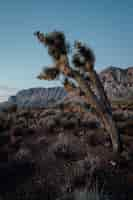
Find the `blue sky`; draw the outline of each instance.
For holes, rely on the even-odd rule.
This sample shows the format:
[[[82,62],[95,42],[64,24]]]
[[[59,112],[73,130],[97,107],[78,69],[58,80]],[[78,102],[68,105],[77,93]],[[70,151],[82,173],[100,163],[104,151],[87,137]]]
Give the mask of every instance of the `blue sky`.
[[[36,77],[41,70],[42,66],[49,64],[51,61],[46,50],[36,39],[33,35],[34,31],[39,30],[45,32],[51,31],[55,29],[60,30],[65,32],[68,40],[73,43],[73,41],[78,39],[87,42],[95,51],[97,60],[96,63],[96,69],[100,70],[107,66],[111,65],[126,68],[124,67],[133,66],[133,1],[131,0],[88,0],[22,0],[0,0],[0,88],[6,88],[7,94],[14,90],[14,92],[18,89],[41,86],[50,85],[52,84],[46,82],[37,80]],[[56,83],[52,83],[53,86]]]

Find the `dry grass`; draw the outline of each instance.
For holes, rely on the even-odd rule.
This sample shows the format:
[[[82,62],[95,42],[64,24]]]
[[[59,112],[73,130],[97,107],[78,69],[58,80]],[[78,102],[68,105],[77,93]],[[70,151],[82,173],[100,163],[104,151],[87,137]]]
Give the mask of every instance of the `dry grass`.
[[[98,183],[97,180],[95,184],[94,184],[90,190],[84,189],[86,190],[80,191],[76,191],[75,194],[75,200],[109,200],[109,197],[104,195],[104,185],[100,191],[99,191],[98,187]]]
[[[133,99],[119,99],[115,100],[112,100],[111,105],[112,103],[112,107],[116,107],[127,108],[132,110],[133,108]]]

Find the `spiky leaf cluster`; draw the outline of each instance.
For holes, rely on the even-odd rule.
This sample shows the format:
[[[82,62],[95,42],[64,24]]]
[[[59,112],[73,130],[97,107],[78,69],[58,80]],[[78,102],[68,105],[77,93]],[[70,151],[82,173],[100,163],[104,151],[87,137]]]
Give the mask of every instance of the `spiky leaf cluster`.
[[[88,47],[80,42],[76,41],[75,44],[75,49],[76,51],[74,55],[73,54],[73,58],[72,60],[73,64],[77,67],[81,67],[81,68],[85,67],[86,63],[90,63],[88,64],[93,65],[95,62],[95,57],[94,53],[91,48]]]
[[[60,73],[59,69],[55,68],[44,68],[40,75],[36,78],[40,79],[51,80],[52,80],[56,79],[59,75]]]
[[[59,60],[61,55],[66,55],[69,51],[69,46],[67,42],[66,41],[65,36],[63,32],[55,31],[48,33],[45,34],[45,36],[42,32],[41,34],[39,31],[34,34],[38,37],[41,43],[42,41],[44,45],[48,47],[48,51],[49,55],[53,57],[55,60]]]

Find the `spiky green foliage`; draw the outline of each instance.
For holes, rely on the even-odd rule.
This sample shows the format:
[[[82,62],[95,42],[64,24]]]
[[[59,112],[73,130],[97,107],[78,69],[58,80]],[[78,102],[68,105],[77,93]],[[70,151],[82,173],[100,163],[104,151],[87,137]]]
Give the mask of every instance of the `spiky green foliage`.
[[[91,48],[90,48],[78,41],[76,41],[74,47],[75,45],[75,49],[76,51],[74,55],[73,54],[73,59],[72,59],[74,66],[78,67],[82,68],[80,67],[84,68],[87,62],[91,64],[92,65],[94,65],[95,61],[95,57],[94,53]]]
[[[57,79],[60,73],[59,69],[55,68],[51,68],[45,67],[38,77],[36,78],[41,79],[50,80]]]
[[[66,41],[66,40],[65,36],[63,32],[55,31],[48,33],[45,34],[45,36],[42,32],[41,34],[39,31],[34,34],[38,37],[38,38],[40,42],[44,42],[43,43],[47,48],[48,46],[48,51],[49,55],[53,57],[56,61],[57,60],[59,59],[61,55],[66,55],[69,51],[69,45]]]

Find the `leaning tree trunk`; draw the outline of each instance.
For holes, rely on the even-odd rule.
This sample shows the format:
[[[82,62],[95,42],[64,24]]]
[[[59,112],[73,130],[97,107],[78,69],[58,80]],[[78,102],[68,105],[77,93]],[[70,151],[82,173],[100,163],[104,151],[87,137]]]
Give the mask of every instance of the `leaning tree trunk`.
[[[90,73],[90,78],[93,79],[93,83],[95,87],[98,91],[100,98],[100,99],[95,95],[91,88],[82,77],[78,72],[74,72],[69,66],[68,60],[67,56],[65,56],[63,55],[60,60],[56,62],[56,66],[58,66],[62,72],[63,73],[70,76],[70,75],[75,78],[75,79],[78,83],[81,89],[84,93],[87,98],[89,104],[90,104],[97,109],[96,110],[100,118],[104,124],[105,128],[110,136],[111,138],[112,143],[114,152],[117,152],[121,150],[120,136],[114,121],[113,120],[111,107],[105,92],[102,84],[98,76],[95,71],[89,71]]]
[[[88,63],[86,67],[89,73],[89,76],[91,81],[93,85],[97,91],[99,97],[103,103],[107,110],[107,111],[112,113],[111,108],[111,106],[106,93],[104,89],[103,85],[99,77],[94,68],[94,67],[89,64]]]
[[[96,95],[95,95],[90,87],[86,85],[84,81],[80,76],[76,75],[76,77],[75,78],[80,85],[82,91],[85,93],[88,100],[88,104],[89,103],[96,108],[96,110],[99,116],[103,122],[105,127],[105,128],[109,134],[110,135],[113,147],[113,150],[116,152],[120,151],[120,136],[113,120],[112,115],[112,114],[107,111],[103,105],[103,103],[99,101]]]
[[[88,63],[86,67],[89,73],[89,76],[94,86],[97,91],[99,97],[101,101],[101,108],[103,111],[103,119],[105,127],[110,135],[112,140],[112,143],[114,147],[114,149],[118,149],[120,151],[122,147],[121,146],[120,135],[115,123],[113,119],[112,113],[112,109],[106,93],[100,79],[93,66],[92,66]],[[115,144],[116,142],[117,144],[117,145]]]

